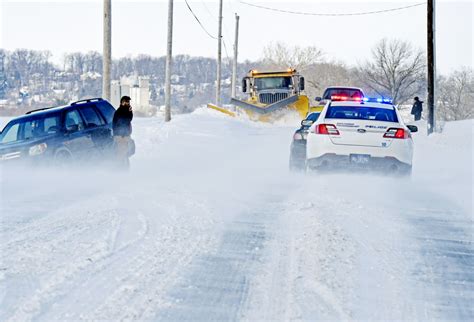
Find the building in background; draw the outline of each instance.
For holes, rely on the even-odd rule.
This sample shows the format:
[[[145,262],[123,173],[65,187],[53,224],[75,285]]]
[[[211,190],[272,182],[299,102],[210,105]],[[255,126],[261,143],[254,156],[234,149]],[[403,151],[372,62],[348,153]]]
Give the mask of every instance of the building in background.
[[[129,96],[131,99],[131,103],[135,111],[144,115],[154,115],[156,111],[156,108],[150,104],[150,98],[151,94],[149,77],[136,76],[124,77],[119,80],[112,81],[111,86],[111,102],[113,106],[117,108],[120,104],[120,98],[123,96]]]

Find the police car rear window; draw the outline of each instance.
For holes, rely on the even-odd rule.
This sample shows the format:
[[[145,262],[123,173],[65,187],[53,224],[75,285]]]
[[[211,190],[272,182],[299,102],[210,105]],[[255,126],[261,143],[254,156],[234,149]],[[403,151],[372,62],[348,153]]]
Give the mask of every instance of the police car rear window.
[[[376,108],[372,108],[360,106],[330,106],[327,111],[325,118],[346,119],[357,119],[379,121],[390,122],[394,122],[398,123],[398,119],[396,113],[394,109]]]

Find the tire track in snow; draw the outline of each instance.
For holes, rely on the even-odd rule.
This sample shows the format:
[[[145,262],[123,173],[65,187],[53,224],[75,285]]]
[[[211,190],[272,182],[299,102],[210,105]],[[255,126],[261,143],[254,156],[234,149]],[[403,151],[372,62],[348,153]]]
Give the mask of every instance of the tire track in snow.
[[[95,309],[100,294],[102,295],[115,285],[110,283],[110,278],[106,278],[101,274],[110,275],[110,268],[126,266],[127,261],[134,260],[132,255],[139,248],[142,241],[146,238],[149,229],[147,220],[140,211],[133,212],[120,209],[115,209],[114,211],[120,219],[120,224],[115,232],[109,240],[107,251],[103,256],[92,259],[88,258],[89,265],[80,269],[80,272],[75,272],[69,276],[62,284],[57,285],[54,296],[44,298],[42,311],[47,313],[41,313],[40,318],[46,320],[54,320],[75,319],[83,313]],[[117,236],[120,235],[120,228],[124,222],[136,226],[135,237],[130,238],[117,245]],[[81,298],[80,302],[71,301],[70,298]]]
[[[65,299],[58,302],[40,317],[45,320],[56,319],[83,319],[90,320],[103,319],[107,320],[144,319],[165,304],[162,300],[163,294],[174,282],[176,275],[201,249],[206,249],[211,237],[199,231],[204,226],[196,225],[195,221],[199,220],[202,225],[209,224],[207,219],[200,218],[199,214],[203,215],[208,209],[203,205],[198,205],[192,202],[185,202],[180,205],[180,210],[191,209],[198,212],[197,216],[189,217],[183,216],[177,210],[173,213],[167,213],[166,209],[157,204],[151,204],[150,208],[155,209],[153,213],[134,212],[137,218],[146,218],[146,234],[135,242],[120,245],[120,236],[123,232],[119,231],[115,240],[115,251],[108,256],[96,262],[67,285],[62,285],[65,291],[71,290]],[[164,225],[152,218],[161,213],[163,217],[172,218]],[[119,212],[133,214],[133,210],[119,209]],[[127,224],[124,220],[123,225]]]
[[[241,214],[224,229],[221,234],[222,238],[217,248],[208,254],[199,257],[193,260],[188,271],[184,273],[179,282],[167,296],[169,304],[155,316],[153,320],[180,321],[207,321],[211,320],[226,321],[239,320],[246,312],[249,291],[255,281],[255,272],[261,264],[261,257],[267,237],[267,222],[270,216],[275,215],[271,210],[264,209],[260,212],[250,212]]]
[[[286,202],[282,213],[271,222],[273,237],[268,243],[264,257],[264,264],[258,275],[257,282],[249,298],[249,306],[245,316],[245,320],[308,320],[334,318],[347,320],[350,316],[343,304],[345,299],[341,295],[345,290],[342,286],[336,283],[335,275],[339,276],[334,268],[331,259],[337,259],[338,265],[345,264],[346,260],[350,260],[350,248],[345,245],[347,242],[336,227],[327,222],[322,223],[318,217],[319,210],[313,207],[312,202],[309,206],[297,202],[290,197]],[[337,254],[341,247],[349,249],[342,254]]]
[[[119,223],[112,210],[99,207],[98,211],[80,211],[79,205],[75,205],[52,213],[38,220],[33,221],[20,228],[23,237],[14,239],[11,235],[6,236],[8,250],[2,249],[2,261],[7,265],[6,278],[6,297],[16,309],[9,312],[4,312],[3,318],[13,320],[28,320],[39,314],[50,299],[58,296],[58,289],[76,274],[90,266],[93,261],[105,256],[109,253],[111,232]],[[9,298],[9,288],[17,286],[15,276],[29,276],[31,282],[23,285],[22,294],[16,294],[17,298]],[[82,202],[80,205],[90,209],[97,208],[96,199],[93,203]]]
[[[453,207],[449,209],[431,208],[409,209],[411,221],[418,232],[416,237],[422,257],[417,260],[417,268],[414,272],[416,279],[422,282],[421,286],[425,299],[429,301],[430,314],[439,319],[474,320],[474,280],[474,258],[473,223],[472,219],[457,211]]]

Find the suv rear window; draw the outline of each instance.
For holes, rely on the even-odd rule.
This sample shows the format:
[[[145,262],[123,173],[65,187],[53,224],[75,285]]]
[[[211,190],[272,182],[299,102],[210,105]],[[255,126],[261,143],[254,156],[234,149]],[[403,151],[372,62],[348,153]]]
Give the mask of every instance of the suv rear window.
[[[114,110],[113,106],[108,103],[104,102],[99,102],[101,103],[96,104],[97,107],[106,120],[108,124],[111,124],[112,123],[114,112],[115,114],[115,108]]]
[[[394,109],[376,108],[357,106],[329,106],[326,114],[325,118],[350,119],[358,119],[378,121],[393,122],[398,122],[398,118]]]
[[[98,115],[94,107],[92,106],[84,106],[86,107],[81,107],[80,109],[88,126],[100,126],[104,124],[105,124],[101,117]]]

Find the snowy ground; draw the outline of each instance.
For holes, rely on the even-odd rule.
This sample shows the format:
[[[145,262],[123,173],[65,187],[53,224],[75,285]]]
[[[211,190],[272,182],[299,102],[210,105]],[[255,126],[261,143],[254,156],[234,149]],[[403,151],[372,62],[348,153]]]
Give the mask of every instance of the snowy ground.
[[[354,174],[316,176],[288,173],[289,142],[296,126],[259,124],[228,118],[208,110],[198,110],[190,115],[176,116],[171,123],[164,124],[160,119],[136,119],[134,126],[137,154],[132,159],[132,170],[126,175],[100,169],[25,169],[0,172],[0,321],[98,320],[322,320],[474,320],[473,159],[473,121],[447,123],[444,133],[427,137],[423,130],[415,135],[414,173],[411,180]],[[0,119],[1,128],[7,119]]]

